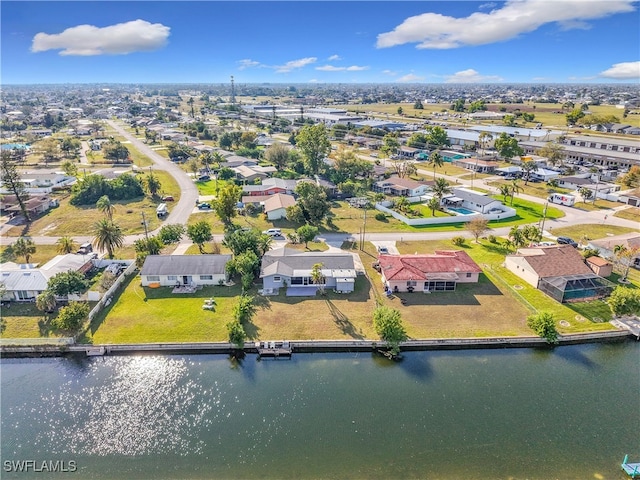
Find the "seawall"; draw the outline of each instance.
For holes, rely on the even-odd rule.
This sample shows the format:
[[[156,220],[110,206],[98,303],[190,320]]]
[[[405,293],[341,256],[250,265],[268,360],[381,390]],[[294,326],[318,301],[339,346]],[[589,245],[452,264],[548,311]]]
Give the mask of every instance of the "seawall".
[[[229,354],[237,351],[235,345],[223,342],[197,342],[193,343],[156,343],[134,344],[72,345],[4,345],[0,347],[0,356],[8,358],[13,357],[35,357],[62,356],[68,354],[81,354],[86,355],[88,351],[103,350],[105,355],[168,354]],[[402,351],[502,348],[552,348],[542,337],[525,337],[448,338],[444,339],[427,339],[406,341],[401,344]],[[318,340],[314,341],[289,341],[294,353],[369,351],[385,347],[386,343],[382,341],[362,340]],[[604,343],[625,341],[634,338],[630,331],[622,330],[564,335],[559,337],[557,346],[600,342]],[[247,343],[242,350],[246,353],[257,353],[257,349],[253,343]]]

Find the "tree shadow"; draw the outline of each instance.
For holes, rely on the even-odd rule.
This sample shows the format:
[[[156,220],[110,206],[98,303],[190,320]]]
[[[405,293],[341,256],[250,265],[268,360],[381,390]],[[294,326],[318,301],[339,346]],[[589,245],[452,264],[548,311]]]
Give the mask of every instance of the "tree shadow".
[[[342,333],[356,339],[364,339],[364,335],[362,334],[361,330],[356,328],[345,314],[329,299],[325,297],[325,301],[328,308],[329,312],[333,318],[335,323],[338,327]]]
[[[0,335],[2,335],[6,329],[7,325],[6,324],[6,320],[2,317],[0,317]]]

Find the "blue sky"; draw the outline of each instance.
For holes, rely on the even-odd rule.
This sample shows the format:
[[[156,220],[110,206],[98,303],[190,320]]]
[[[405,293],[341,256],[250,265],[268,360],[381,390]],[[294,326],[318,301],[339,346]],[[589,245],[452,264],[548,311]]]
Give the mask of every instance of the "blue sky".
[[[1,1],[1,83],[157,83],[184,82],[226,83],[233,74],[237,83],[464,83],[564,82],[579,83],[640,83],[640,4],[633,0],[519,0],[506,2],[481,1],[373,1],[316,2],[312,1],[158,2],[57,2]]]

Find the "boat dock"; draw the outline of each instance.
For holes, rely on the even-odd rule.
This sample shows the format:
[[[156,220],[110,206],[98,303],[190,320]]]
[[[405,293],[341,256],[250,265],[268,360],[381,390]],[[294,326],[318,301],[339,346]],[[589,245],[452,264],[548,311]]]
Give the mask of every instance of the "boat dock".
[[[260,357],[291,357],[293,350],[292,345],[287,341],[275,342],[277,341],[266,341],[264,342],[255,342],[255,346],[257,350]]]
[[[625,455],[624,459],[621,465],[622,470],[623,470],[632,478],[640,478],[640,463],[628,463],[628,455]]]
[[[101,356],[105,355],[106,351],[105,347],[103,346],[99,346],[101,347],[90,347],[86,349],[86,355],[89,356]]]

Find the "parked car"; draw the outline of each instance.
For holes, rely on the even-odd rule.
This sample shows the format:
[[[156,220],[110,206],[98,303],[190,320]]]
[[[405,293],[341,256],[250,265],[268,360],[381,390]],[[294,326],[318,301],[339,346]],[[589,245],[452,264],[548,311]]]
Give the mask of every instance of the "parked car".
[[[169,201],[174,201],[174,197],[170,195],[166,195],[168,196],[164,196],[160,199],[164,202]]]
[[[377,249],[378,253],[383,254],[389,254],[389,251],[387,247],[382,246],[378,246]]]
[[[207,209],[211,209],[211,205],[208,203],[204,202],[197,205],[197,207],[198,209],[203,210]]]
[[[282,233],[280,229],[276,228],[272,228],[264,231],[262,233],[273,237],[277,237],[282,236]]]
[[[83,243],[77,252],[77,254],[85,255],[90,253],[93,251],[91,243]]]
[[[558,244],[567,244],[572,246],[577,249],[578,245],[572,238],[560,236],[562,237],[557,237],[556,241],[557,241]]]
[[[210,176],[208,175],[201,175],[197,177],[198,182],[199,181],[208,181],[210,180]]]

